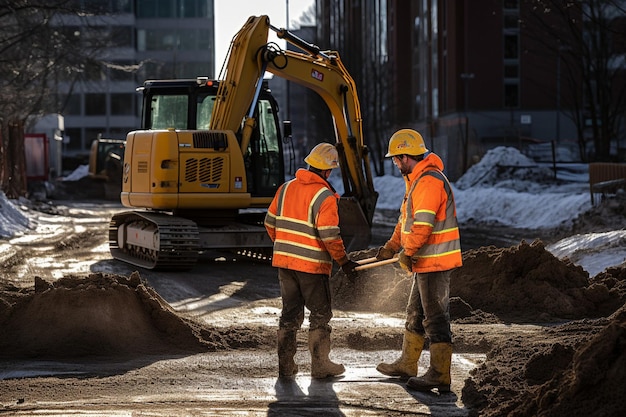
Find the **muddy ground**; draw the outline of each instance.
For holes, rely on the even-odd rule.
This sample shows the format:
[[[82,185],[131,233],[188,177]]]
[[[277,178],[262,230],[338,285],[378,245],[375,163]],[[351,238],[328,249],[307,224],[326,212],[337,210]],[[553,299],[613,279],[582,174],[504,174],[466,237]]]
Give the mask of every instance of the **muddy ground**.
[[[344,378],[324,383],[309,380],[303,389],[308,363],[305,328],[298,335],[300,375],[294,383],[277,380],[274,338],[280,304],[275,272],[262,260],[246,259],[234,254],[206,254],[192,271],[168,274],[134,269],[111,259],[106,250],[107,219],[118,207],[111,204],[63,204],[31,208],[42,211],[40,225],[31,238],[13,238],[10,250],[0,256],[0,415],[232,415],[233,410],[250,415],[315,415],[622,416],[626,411],[622,396],[626,389],[626,268],[615,267],[593,277],[571,262],[554,258],[545,248],[547,240],[575,233],[624,228],[624,204],[612,202],[577,220],[572,229],[538,233],[544,240],[521,240],[512,246],[484,246],[464,251],[464,266],[454,273],[451,286],[451,314],[454,334],[453,393],[446,395],[407,392],[401,382],[384,378],[373,369],[380,360],[393,360],[400,346],[404,310],[411,280],[394,264],[368,270],[351,282],[339,271],[332,276],[335,316],[333,320],[333,354],[349,368]],[[358,259],[373,255],[371,250],[351,254]],[[419,373],[424,371],[428,360],[423,354]],[[520,231],[522,237],[533,231]]]

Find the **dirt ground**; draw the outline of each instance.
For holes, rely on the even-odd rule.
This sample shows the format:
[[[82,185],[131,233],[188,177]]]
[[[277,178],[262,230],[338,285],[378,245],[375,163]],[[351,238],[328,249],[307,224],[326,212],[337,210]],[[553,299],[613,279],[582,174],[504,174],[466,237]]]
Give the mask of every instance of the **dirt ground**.
[[[300,375],[295,381],[278,381],[274,337],[281,303],[274,270],[262,261],[229,254],[206,254],[194,270],[175,274],[136,270],[109,258],[106,248],[108,217],[119,207],[106,203],[84,205],[70,203],[38,207],[42,217],[34,239],[23,237],[11,240],[11,250],[0,255],[0,415],[327,415],[592,416],[623,416],[626,409],[622,396],[626,389],[626,268],[617,266],[593,277],[571,262],[555,258],[545,248],[546,242],[539,239],[504,247],[486,246],[464,251],[464,266],[454,273],[451,285],[451,314],[454,334],[453,393],[444,395],[409,392],[400,381],[384,378],[371,369],[381,360],[394,360],[400,347],[404,308],[412,280],[394,264],[364,271],[352,282],[339,271],[331,278],[335,315],[333,322],[333,356],[347,365],[347,376],[329,381],[305,380],[308,363],[305,326],[298,336]],[[626,226],[623,202],[613,203],[595,209],[575,222],[573,229],[550,231],[549,238]],[[351,254],[359,260],[373,255],[371,250]],[[428,366],[426,351],[420,362],[420,374]]]

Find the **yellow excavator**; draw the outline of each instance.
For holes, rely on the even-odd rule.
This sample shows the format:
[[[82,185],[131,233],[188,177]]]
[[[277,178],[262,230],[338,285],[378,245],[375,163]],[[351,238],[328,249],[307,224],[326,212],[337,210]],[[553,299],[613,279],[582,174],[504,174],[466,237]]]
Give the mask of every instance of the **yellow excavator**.
[[[202,250],[221,249],[256,252],[271,249],[272,245],[263,225],[263,218],[276,190],[285,180],[283,140],[291,134],[279,129],[278,107],[263,78],[266,71],[317,92],[327,105],[334,121],[344,192],[339,201],[340,228],[348,250],[364,249],[369,244],[373,216],[378,194],[374,189],[367,147],[363,144],[361,115],[355,83],[343,65],[336,51],[323,51],[286,30],[273,27],[267,16],[251,16],[232,40],[225,68],[217,81],[200,77],[195,80],[149,80],[140,88],[143,92],[142,129],[127,134],[123,168],[121,200],[124,206],[135,209],[114,215],[110,222],[109,243],[112,257],[148,269],[187,269],[193,266]],[[281,50],[275,43],[268,43],[269,29],[302,51]]]

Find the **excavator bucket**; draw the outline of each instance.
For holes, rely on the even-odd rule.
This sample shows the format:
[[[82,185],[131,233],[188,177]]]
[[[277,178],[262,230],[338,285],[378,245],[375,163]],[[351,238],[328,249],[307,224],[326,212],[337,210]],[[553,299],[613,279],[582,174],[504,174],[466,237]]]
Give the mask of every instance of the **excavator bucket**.
[[[361,206],[354,197],[340,197],[338,206],[340,223],[340,230],[347,253],[358,250],[366,249],[370,243],[371,239],[371,226],[365,215]]]

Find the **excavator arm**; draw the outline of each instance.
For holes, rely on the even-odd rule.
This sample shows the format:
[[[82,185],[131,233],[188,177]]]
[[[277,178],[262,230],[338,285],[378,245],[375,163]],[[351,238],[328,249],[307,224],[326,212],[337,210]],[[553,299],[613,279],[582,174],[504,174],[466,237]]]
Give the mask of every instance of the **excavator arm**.
[[[267,71],[277,76],[301,85],[318,93],[330,110],[335,126],[337,147],[340,157],[340,164],[345,191],[339,203],[342,234],[351,239],[350,247],[361,248],[369,242],[371,225],[378,194],[374,189],[368,151],[363,142],[361,111],[355,84],[336,51],[320,51],[318,47],[308,43],[285,30],[272,27],[267,16],[251,16],[233,39],[224,74],[219,75],[224,81],[220,86],[212,116],[210,129],[239,131],[241,120],[245,120],[240,143],[243,152],[247,148],[254,121],[252,117],[263,75]],[[280,50],[276,44],[266,42],[270,29],[276,32],[277,36],[299,48],[302,52]]]

